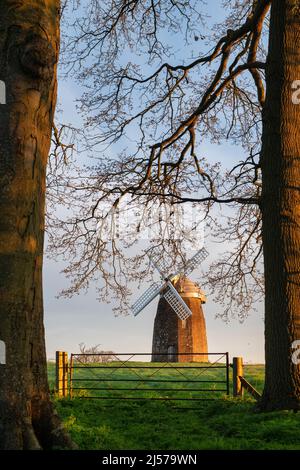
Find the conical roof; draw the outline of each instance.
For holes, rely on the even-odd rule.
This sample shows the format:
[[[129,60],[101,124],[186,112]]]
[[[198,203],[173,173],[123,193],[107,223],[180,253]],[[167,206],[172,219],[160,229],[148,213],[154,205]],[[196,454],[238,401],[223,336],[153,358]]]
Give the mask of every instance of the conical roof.
[[[201,288],[196,284],[188,278],[183,276],[178,276],[173,282],[173,284],[176,289],[182,298],[199,298],[201,301],[201,303],[206,303],[206,298],[205,294]]]

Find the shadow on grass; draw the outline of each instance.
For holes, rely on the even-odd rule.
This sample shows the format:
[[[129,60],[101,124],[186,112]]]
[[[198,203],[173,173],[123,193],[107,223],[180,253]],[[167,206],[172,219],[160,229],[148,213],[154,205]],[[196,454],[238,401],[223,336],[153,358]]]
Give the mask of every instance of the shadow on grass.
[[[289,412],[259,413],[254,412],[254,401],[250,400],[219,399],[215,402],[198,402],[194,410],[180,409],[174,409],[170,402],[113,402],[111,406],[98,400],[92,400],[76,398],[72,400],[67,399],[56,401],[57,409],[73,439],[81,449],[126,449],[131,450],[135,449],[158,450],[233,449],[300,449],[300,438],[299,433],[300,415]]]

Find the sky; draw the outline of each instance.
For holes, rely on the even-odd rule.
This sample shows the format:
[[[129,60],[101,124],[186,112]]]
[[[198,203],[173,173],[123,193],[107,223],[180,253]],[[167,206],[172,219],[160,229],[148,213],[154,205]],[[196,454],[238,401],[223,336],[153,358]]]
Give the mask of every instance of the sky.
[[[63,268],[62,262],[50,260],[46,258],[44,266],[44,290],[46,339],[47,355],[49,359],[54,359],[56,350],[62,350],[71,353],[79,352],[79,343],[85,343],[87,347],[99,344],[102,350],[112,350],[118,353],[137,352],[151,352],[153,326],[158,300],[156,299],[136,317],[120,315],[116,317],[112,311],[114,299],[108,304],[100,303],[97,299],[95,285],[91,285],[87,294],[79,294],[70,299],[57,298],[58,292],[69,284],[61,272]],[[222,313],[222,306],[214,303],[209,298],[203,308],[206,321],[209,352],[229,352],[230,357],[242,356],[245,363],[264,363],[264,342],[263,305],[259,305],[242,323],[237,319],[231,319],[228,324],[215,315]],[[79,96],[80,90],[72,80],[59,80],[59,99],[65,121],[76,125],[80,120],[75,107],[75,101]],[[229,159],[234,155],[238,155],[239,149],[228,144],[219,146],[206,143],[203,149],[204,154],[210,155],[212,159],[220,160]],[[150,285],[150,278],[148,283],[143,283],[140,292],[134,292],[132,302]],[[214,12],[216,18],[216,5],[219,1],[215,0],[210,3],[209,9]],[[212,253],[209,259],[214,259]]]

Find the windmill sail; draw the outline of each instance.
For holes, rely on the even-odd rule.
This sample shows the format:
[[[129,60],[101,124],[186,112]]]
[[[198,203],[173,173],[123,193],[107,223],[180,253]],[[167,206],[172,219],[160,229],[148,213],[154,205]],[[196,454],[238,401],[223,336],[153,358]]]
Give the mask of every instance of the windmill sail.
[[[192,313],[187,304],[183,301],[181,297],[170,281],[168,281],[167,284],[167,289],[164,293],[164,297],[180,319],[183,320],[187,319]]]
[[[161,253],[161,251],[158,251],[158,248],[154,248],[151,250],[151,254],[148,255],[151,262],[160,274],[162,278],[162,279],[166,279],[168,277],[167,275],[169,266],[167,262],[165,260]]]
[[[155,267],[159,272],[162,278],[165,282],[161,284],[157,282],[153,283],[146,291],[132,306],[132,311],[135,317],[158,295],[164,290],[163,296],[181,320],[184,320],[189,317],[192,313],[171,282],[177,275],[172,275],[168,276],[167,273],[168,265],[161,253],[157,248],[151,250],[151,255],[149,255],[150,260]],[[201,248],[187,263],[181,265],[179,269],[179,276],[183,274],[185,276],[189,274],[209,255],[205,248]]]
[[[184,272],[184,273],[187,277],[199,264],[205,260],[208,255],[209,254],[205,248],[202,248],[189,260],[184,265],[180,266],[180,271]]]
[[[162,288],[161,284],[157,282],[156,282],[151,285],[137,301],[132,305],[132,309],[134,316],[137,316],[140,312],[142,310],[159,294]]]

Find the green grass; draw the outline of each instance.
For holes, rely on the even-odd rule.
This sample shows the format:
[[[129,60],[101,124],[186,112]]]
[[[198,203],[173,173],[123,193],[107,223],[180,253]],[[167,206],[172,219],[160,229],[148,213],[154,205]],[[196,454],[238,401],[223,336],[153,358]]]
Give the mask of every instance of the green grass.
[[[98,400],[79,398],[88,392],[79,392],[79,396],[72,399],[55,399],[56,407],[68,431],[81,449],[102,449],[106,450],[129,449],[161,450],[228,449],[264,449],[300,449],[300,413],[287,412],[257,413],[254,410],[255,401],[246,394],[243,400],[225,397],[224,393],[219,393],[216,401],[185,402],[145,401]],[[245,366],[245,377],[259,392],[263,388],[263,366]],[[204,373],[201,378],[206,379],[212,375],[221,380],[224,376],[224,371],[221,369]],[[160,371],[160,378],[172,379],[173,370]],[[50,364],[49,371],[50,384],[54,386],[54,366]],[[143,392],[145,396],[166,396],[167,392],[149,392]],[[79,370],[77,377],[84,378],[92,372]],[[122,370],[116,373],[121,377],[128,377],[131,372]],[[112,394],[116,396],[117,392],[91,392],[90,393]],[[183,396],[194,396],[192,392],[187,392]],[[214,394],[208,392],[203,395],[210,397]],[[189,371],[193,376],[200,371]],[[111,374],[111,369],[103,372]],[[119,392],[128,395],[132,392]],[[192,406],[196,409],[185,409]],[[170,397],[173,392],[168,392]],[[148,370],[147,374],[153,372]]]

